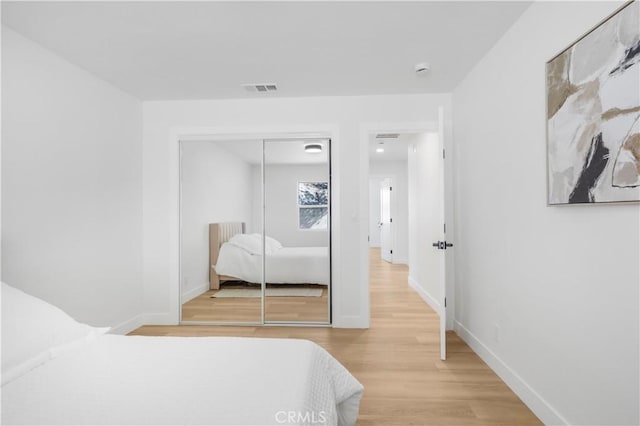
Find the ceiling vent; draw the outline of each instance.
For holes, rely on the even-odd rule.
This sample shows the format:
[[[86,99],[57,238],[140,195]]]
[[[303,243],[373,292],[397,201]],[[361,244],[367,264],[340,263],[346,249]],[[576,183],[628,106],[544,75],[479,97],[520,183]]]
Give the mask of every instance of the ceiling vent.
[[[264,83],[262,84],[242,84],[242,88],[243,86],[247,91],[252,92],[264,93],[273,92],[277,91],[277,86],[274,84],[268,83],[270,84]]]
[[[381,133],[376,135],[376,139],[397,139],[399,136],[399,134],[397,133]]]

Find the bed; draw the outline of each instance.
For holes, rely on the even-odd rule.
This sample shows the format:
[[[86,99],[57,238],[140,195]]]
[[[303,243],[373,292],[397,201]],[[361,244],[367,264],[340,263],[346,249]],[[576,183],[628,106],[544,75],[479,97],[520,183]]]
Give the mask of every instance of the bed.
[[[211,223],[209,227],[210,257],[210,289],[220,289],[220,282],[231,281],[241,281],[257,284],[262,283],[262,236],[258,234],[245,234],[244,223]],[[270,284],[309,284],[328,285],[330,280],[329,247],[284,247],[276,240],[267,236],[265,240],[266,264],[265,273],[266,282]]]
[[[105,424],[120,425],[185,425],[198,424],[253,425],[298,424],[353,425],[356,420],[363,387],[342,365],[318,345],[305,340],[216,337],[195,337],[191,338],[106,335],[107,330],[80,324],[59,309],[2,283],[2,424],[83,425]]]

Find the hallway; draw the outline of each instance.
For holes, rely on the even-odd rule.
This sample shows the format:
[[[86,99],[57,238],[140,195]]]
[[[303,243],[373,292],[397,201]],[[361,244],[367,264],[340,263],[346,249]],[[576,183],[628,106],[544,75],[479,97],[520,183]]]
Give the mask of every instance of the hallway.
[[[448,333],[448,361],[442,362],[439,358],[439,318],[407,284],[408,268],[403,265],[395,265],[382,261],[378,249],[370,249],[371,329],[342,329],[298,327],[163,326],[145,326],[133,331],[131,335],[214,336],[231,336],[297,338],[309,339],[322,346],[347,367],[365,388],[360,410],[358,425],[505,425],[536,425],[541,423],[519,399],[471,349],[452,332]]]

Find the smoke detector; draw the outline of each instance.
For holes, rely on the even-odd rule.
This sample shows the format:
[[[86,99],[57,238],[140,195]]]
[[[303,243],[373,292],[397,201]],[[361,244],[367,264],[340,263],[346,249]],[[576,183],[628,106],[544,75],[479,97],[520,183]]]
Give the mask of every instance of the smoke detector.
[[[425,62],[420,62],[422,63],[417,63],[414,67],[415,73],[419,76],[425,75],[429,72],[431,68],[430,64]]]

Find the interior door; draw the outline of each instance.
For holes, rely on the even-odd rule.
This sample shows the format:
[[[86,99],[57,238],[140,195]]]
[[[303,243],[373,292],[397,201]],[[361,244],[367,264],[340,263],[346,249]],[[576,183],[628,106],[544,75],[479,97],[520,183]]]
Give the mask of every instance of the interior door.
[[[369,206],[369,247],[379,248],[380,246],[380,192],[380,186],[381,178],[377,177],[370,177],[369,184],[369,199],[370,203]]]
[[[381,255],[382,259],[388,262],[393,262],[392,244],[392,237],[391,199],[392,185],[390,178],[386,178],[381,181],[380,188],[380,239]]]
[[[279,139],[264,141],[264,249],[266,254],[264,266],[265,280],[264,317],[265,323],[330,323],[330,282],[331,278],[330,215],[330,139]]]
[[[441,296],[439,301],[441,306],[440,313],[440,349],[442,361],[446,359],[446,339],[447,317],[447,284],[446,263],[447,252],[453,245],[452,241],[447,241],[446,230],[446,208],[445,161],[446,157],[445,152],[444,113],[443,108],[439,106],[438,139],[438,151],[443,154],[439,157],[439,176],[437,188],[439,196],[439,214],[442,225],[438,231],[439,236],[438,240],[437,249],[439,253],[440,271],[440,276],[439,283]]]
[[[417,261],[412,262],[411,273],[413,277],[429,296],[430,304],[440,318],[440,330],[441,358],[446,359],[446,317],[445,258],[446,248],[444,214],[444,166],[442,146],[443,139],[441,133],[436,131],[418,135],[415,140],[415,146],[410,157],[410,180],[413,186],[412,214],[414,218],[410,220],[413,227],[412,231],[419,236],[412,254]]]

